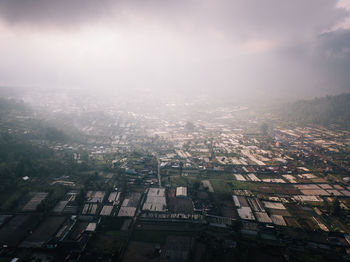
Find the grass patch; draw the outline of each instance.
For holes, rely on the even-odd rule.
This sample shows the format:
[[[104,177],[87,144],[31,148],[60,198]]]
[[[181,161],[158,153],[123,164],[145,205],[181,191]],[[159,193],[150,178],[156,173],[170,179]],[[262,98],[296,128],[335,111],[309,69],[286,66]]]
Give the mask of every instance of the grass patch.
[[[234,173],[226,173],[210,171],[207,171],[205,175],[204,173],[202,176],[202,179],[216,179],[231,180],[235,178],[233,174]]]
[[[127,238],[128,236],[127,232],[113,231],[106,231],[108,232],[103,232],[99,233],[94,241],[90,241],[93,243],[91,249],[94,253],[104,254],[108,255],[113,254],[117,251],[120,252],[125,246],[127,242]]]
[[[255,183],[253,183],[242,181],[232,180],[234,181],[230,181],[230,185],[234,188],[233,189],[252,190],[256,190],[258,189],[260,185]]]
[[[16,207],[19,202],[20,198],[23,196],[24,192],[20,190],[18,191],[12,192],[14,191],[8,192],[4,193],[6,194],[1,194],[1,197],[0,197],[2,201],[1,202],[0,210],[3,211],[7,211],[12,209]]]
[[[192,187],[193,184],[197,182],[198,183],[200,183],[201,180],[199,178],[191,176],[171,176],[167,177],[163,177],[162,179],[162,183],[166,184],[170,183],[170,185],[174,187],[183,186],[187,186]]]
[[[221,179],[211,179],[208,181],[210,181],[214,189],[214,192],[217,193],[227,194],[231,194],[233,193],[232,188],[228,183],[229,182]]]
[[[114,232],[112,231],[120,230],[123,224],[126,219],[124,218],[117,217],[113,217],[105,216],[106,217],[102,217],[101,221],[101,225],[100,225],[104,232],[105,231],[109,231]]]

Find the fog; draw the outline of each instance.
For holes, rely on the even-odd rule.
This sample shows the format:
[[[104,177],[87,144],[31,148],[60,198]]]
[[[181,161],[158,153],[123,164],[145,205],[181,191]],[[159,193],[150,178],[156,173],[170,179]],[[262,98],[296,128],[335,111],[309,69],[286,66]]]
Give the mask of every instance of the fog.
[[[146,1],[76,0],[47,1],[41,0],[24,1],[18,0],[0,0],[0,85],[8,89],[19,87],[25,90],[39,89],[45,91],[58,89],[87,91],[93,94],[113,94],[117,95],[149,93],[161,97],[180,95],[190,97],[205,95],[219,99],[238,101],[254,101],[266,99],[282,99],[286,100],[336,94],[350,91],[348,68],[350,68],[350,24],[349,19],[350,1],[321,0],[267,1],[190,0],[170,1],[150,0]]]

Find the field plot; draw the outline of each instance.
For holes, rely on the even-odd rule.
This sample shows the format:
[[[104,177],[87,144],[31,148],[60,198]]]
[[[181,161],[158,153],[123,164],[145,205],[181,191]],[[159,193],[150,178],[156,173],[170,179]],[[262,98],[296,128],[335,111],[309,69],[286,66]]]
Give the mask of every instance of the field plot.
[[[191,247],[191,243],[192,241],[191,237],[183,236],[172,236],[172,235],[167,237],[166,242],[164,246],[164,252],[160,254],[162,258],[171,261],[184,262],[188,261],[189,256]]]
[[[212,185],[209,180],[203,180],[202,183],[205,188],[208,188],[209,193],[210,192],[214,192],[214,189]]]
[[[333,187],[331,185],[327,184],[318,184],[319,187],[323,189],[333,189]]]
[[[169,201],[168,205],[170,213],[171,212],[180,213],[184,212],[185,213],[192,213],[194,208],[192,200],[188,199],[180,198],[170,198]]]
[[[295,177],[291,175],[282,175],[282,177],[283,177],[291,183],[296,183],[297,182]]]
[[[89,204],[85,204],[83,208],[82,214],[86,214],[95,215],[97,213],[98,205],[99,204],[95,204],[87,203]]]
[[[44,221],[26,240],[21,243],[20,247],[27,248],[39,248],[43,247],[43,245],[53,238],[55,234],[64,222],[67,219],[64,217],[50,217]]]
[[[102,203],[105,196],[105,192],[101,191],[88,191],[86,195],[87,201],[87,202],[96,203]]]
[[[252,211],[250,207],[241,207],[237,209],[238,215],[239,215],[241,219],[250,220],[255,220],[255,218]]]
[[[111,205],[104,205],[100,213],[101,216],[110,216],[112,212],[113,208],[113,206]]]
[[[191,186],[195,183],[199,182],[200,184],[200,180],[195,176],[177,176],[163,177],[162,175],[162,184],[166,184],[169,183],[168,179],[170,179],[170,185],[173,187],[186,186],[184,187]]]
[[[110,203],[114,203],[112,204],[115,205],[119,204],[120,194],[122,193],[118,192],[114,192],[110,193],[110,194],[108,198],[108,202]]]
[[[13,216],[11,215],[0,215],[0,227]]]
[[[127,221],[131,219],[127,218],[122,218],[114,216],[105,216],[101,217],[101,225],[105,231],[117,231],[121,230],[126,220]]]
[[[294,197],[293,195],[293,199],[296,201],[303,202],[323,202],[323,199],[318,196],[314,195],[296,195]]]
[[[284,209],[282,210],[286,209],[282,203],[278,202],[263,201],[263,205],[264,204],[266,208],[273,209]]]
[[[33,216],[29,215],[18,215],[14,217],[10,220],[10,221],[3,225],[0,230],[0,244],[1,246],[6,245],[10,247],[14,247],[18,245],[20,242],[28,233],[34,227],[32,226],[36,224],[37,218]]]
[[[225,193],[232,194],[232,188],[225,180],[215,179],[211,179],[210,182],[212,185],[215,192],[220,193]]]
[[[22,210],[25,211],[35,211],[38,205],[47,197],[48,193],[44,192],[37,192],[28,203],[24,206]]]
[[[264,210],[263,206],[259,200],[260,199],[248,197],[247,199],[250,206],[253,210],[253,211],[260,212],[265,212],[265,208]]]
[[[115,231],[108,231],[104,232],[99,232],[95,237],[94,241],[89,242],[88,246],[88,250],[99,255],[108,255],[108,256],[112,255],[116,253],[120,253],[125,247],[126,249],[127,239],[127,232]]]
[[[239,181],[246,181],[246,180],[243,175],[239,174],[234,174],[235,178]]]
[[[146,201],[143,206],[143,210],[151,211],[155,211],[162,212],[166,210],[166,206],[165,189],[163,188],[150,188],[148,192]]]
[[[291,214],[285,209],[269,209],[269,214],[272,215],[280,215],[284,217],[288,217],[289,216],[290,218]]]
[[[284,220],[283,216],[277,215],[271,215],[270,217],[272,221],[275,225],[286,226],[285,220]]]
[[[309,174],[299,174],[298,176],[303,179],[312,179],[317,178],[315,175],[311,174],[307,173]]]
[[[222,216],[227,217],[233,219],[237,219],[237,213],[235,211],[234,203],[231,201],[226,201],[222,203],[221,211],[222,215]]]
[[[121,217],[133,217],[135,215],[136,209],[137,208],[133,207],[122,206],[119,211],[118,216]]]
[[[247,200],[245,196],[238,196],[238,200],[240,204],[240,206],[245,207],[249,207],[248,201]]]
[[[288,226],[295,228],[301,228],[300,224],[297,221],[294,217],[286,217],[284,218]]]
[[[300,185],[296,185],[294,186],[300,190],[317,190],[321,188],[318,185],[314,184],[304,184]]]
[[[59,201],[53,210],[53,212],[57,213],[61,213],[69,202],[70,201]]]
[[[269,216],[268,216],[266,212],[255,212],[255,216],[258,221],[262,223],[272,223],[272,221]]]
[[[283,179],[279,178],[266,178],[261,180],[264,182],[267,183],[286,183]]]
[[[134,216],[139,203],[141,197],[141,193],[134,192],[130,194],[124,199],[124,200],[118,214],[119,217],[132,217]]]
[[[327,191],[323,189],[310,190],[304,189],[306,190],[300,190],[304,195],[319,196],[328,196],[331,194],[327,192]]]
[[[3,211],[8,210],[17,206],[20,200],[25,194],[25,192],[21,190],[17,190],[19,191],[10,191],[0,192],[0,210]]]
[[[325,224],[320,221],[320,220],[315,217],[312,217],[313,221],[318,225],[320,229],[324,231],[329,232],[329,230]]]
[[[348,190],[342,190],[341,193],[346,196],[349,197],[350,197],[350,191]]]
[[[151,243],[136,241],[131,241],[129,244],[125,255],[123,261],[128,262],[140,262],[138,261],[150,262],[155,261],[156,256],[154,255],[155,251],[156,243]],[[136,249],[139,252],[135,252]]]
[[[61,212],[64,214],[77,214],[78,212],[78,206],[72,205],[66,205],[63,211]]]
[[[250,180],[256,182],[260,182],[261,180],[254,174],[249,174],[247,175]]]
[[[157,243],[161,245],[165,243],[168,236],[191,236],[202,229],[200,225],[178,224],[164,223],[156,224],[139,224],[136,229],[133,233],[132,237],[132,241],[137,241],[153,243]]]
[[[234,195],[233,196],[233,200],[236,207],[240,207],[241,205],[239,201],[238,196]]]
[[[334,188],[338,190],[344,190],[344,188],[342,186],[338,185],[333,185]]]

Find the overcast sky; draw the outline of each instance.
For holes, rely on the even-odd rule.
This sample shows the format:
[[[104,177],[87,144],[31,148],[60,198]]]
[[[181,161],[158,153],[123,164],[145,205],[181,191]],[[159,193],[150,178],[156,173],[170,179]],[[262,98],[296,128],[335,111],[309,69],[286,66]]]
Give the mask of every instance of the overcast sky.
[[[350,92],[350,0],[170,0],[0,0],[0,85],[7,86],[54,88],[79,88],[97,91],[108,90],[115,92],[145,90],[156,93],[169,91],[182,93],[219,94],[225,97],[273,96],[306,97]]]

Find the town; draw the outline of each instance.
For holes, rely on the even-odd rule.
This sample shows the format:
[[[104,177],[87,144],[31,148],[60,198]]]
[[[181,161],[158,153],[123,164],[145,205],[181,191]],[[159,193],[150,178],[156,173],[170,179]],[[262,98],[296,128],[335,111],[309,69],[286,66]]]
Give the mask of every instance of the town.
[[[203,97],[190,101],[178,99],[157,101],[156,110],[147,110],[147,106],[139,107],[141,101],[127,102],[111,96],[110,100],[70,95],[70,100],[55,95],[31,93],[21,96],[21,101],[32,110],[22,109],[23,104],[11,106],[2,119],[1,124],[2,135],[29,140],[33,145],[51,152],[53,160],[47,160],[53,173],[41,172],[39,167],[32,172],[30,161],[12,156],[15,177],[1,167],[0,242],[0,261],[91,261],[258,261],[337,261],[350,260],[350,132],[340,128],[298,124],[281,118],[269,111],[263,112],[247,106],[220,105],[208,108],[208,98]],[[38,127],[45,128],[49,126],[49,135],[38,135]],[[39,153],[33,157],[40,159]]]

